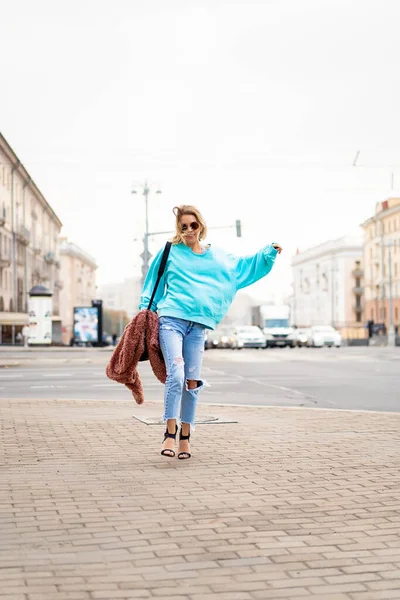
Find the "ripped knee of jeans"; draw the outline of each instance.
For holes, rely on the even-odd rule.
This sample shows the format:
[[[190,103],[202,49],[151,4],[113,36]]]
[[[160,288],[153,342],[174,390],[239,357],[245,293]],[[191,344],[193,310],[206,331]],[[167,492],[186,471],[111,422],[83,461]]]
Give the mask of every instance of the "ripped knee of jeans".
[[[173,359],[173,365],[178,367],[182,367],[184,366],[184,362],[183,357],[179,356]]]
[[[196,380],[186,379],[186,390],[190,392],[197,392],[204,386],[204,382],[201,380]]]

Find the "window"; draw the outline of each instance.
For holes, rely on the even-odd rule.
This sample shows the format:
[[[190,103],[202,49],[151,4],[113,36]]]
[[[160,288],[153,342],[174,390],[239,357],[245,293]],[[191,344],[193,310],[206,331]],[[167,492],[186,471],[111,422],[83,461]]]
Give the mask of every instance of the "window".
[[[357,312],[356,315],[356,322],[360,323],[361,321],[361,312]]]
[[[398,307],[395,307],[395,319],[397,322],[398,318]]]
[[[373,308],[371,308],[370,315],[371,320],[374,320],[374,312]]]
[[[361,285],[361,281],[359,277],[357,277],[355,281],[355,284],[358,289]]]

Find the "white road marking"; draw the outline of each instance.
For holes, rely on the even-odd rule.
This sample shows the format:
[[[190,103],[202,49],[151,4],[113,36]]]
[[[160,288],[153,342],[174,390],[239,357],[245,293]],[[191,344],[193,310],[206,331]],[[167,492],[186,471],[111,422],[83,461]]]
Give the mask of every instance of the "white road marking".
[[[40,385],[38,386],[30,386],[30,389],[49,389],[49,388],[53,389],[58,388],[56,389],[67,388],[67,386],[59,385]]]
[[[71,373],[55,373],[57,374],[50,373],[42,373],[42,377],[72,377],[73,374]]]
[[[21,374],[4,374],[6,375],[0,374],[0,378],[5,379],[5,378],[9,379],[14,378],[21,378],[24,376]]]

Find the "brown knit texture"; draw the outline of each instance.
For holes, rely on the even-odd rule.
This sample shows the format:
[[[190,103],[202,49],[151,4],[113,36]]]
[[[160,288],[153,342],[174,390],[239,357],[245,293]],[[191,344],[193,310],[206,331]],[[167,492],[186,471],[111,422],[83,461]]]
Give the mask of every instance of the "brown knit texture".
[[[106,369],[106,375],[111,379],[123,384],[130,389],[136,402],[141,405],[144,401],[144,395],[143,386],[137,368],[139,360],[147,346],[150,363],[154,374],[161,383],[165,383],[166,379],[166,369],[159,342],[159,322],[157,314],[149,310],[143,309],[137,314],[126,327],[111,357]]]

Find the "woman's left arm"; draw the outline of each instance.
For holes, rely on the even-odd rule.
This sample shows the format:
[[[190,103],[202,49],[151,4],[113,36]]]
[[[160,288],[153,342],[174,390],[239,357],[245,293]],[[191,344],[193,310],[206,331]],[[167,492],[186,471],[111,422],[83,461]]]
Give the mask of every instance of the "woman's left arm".
[[[276,255],[282,253],[282,249],[278,244],[274,243],[267,246],[254,255],[243,257],[238,257],[236,260],[236,286],[238,290],[254,283],[268,274],[271,270],[275,262]]]

